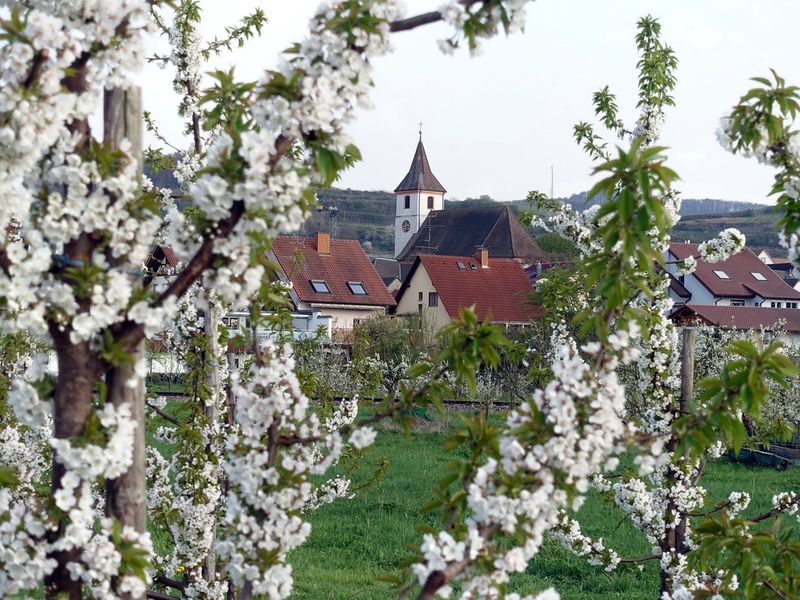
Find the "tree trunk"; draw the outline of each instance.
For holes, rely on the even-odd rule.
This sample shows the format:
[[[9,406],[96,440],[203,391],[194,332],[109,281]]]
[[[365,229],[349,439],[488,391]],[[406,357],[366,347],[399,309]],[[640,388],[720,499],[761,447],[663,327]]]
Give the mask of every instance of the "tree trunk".
[[[134,364],[144,356],[144,342],[139,342],[130,350],[131,362],[112,368],[107,375],[109,401],[116,407],[129,403],[131,408],[131,416],[137,424],[134,436],[133,461],[127,472],[115,479],[106,481],[106,513],[117,520],[123,527],[128,526],[141,533],[146,530],[146,503],[144,381],[137,378]],[[141,181],[142,161],[142,112],[141,89],[136,86],[126,90],[116,89],[104,91],[104,140],[118,148],[124,138],[131,143],[131,156],[136,159]],[[128,593],[118,594],[122,600],[138,600],[143,597]],[[135,378],[137,383],[131,388],[127,382]]]
[[[673,421],[686,412],[687,406],[693,395],[695,352],[697,329],[689,327],[682,328],[681,373],[681,392],[677,406],[673,406]],[[678,514],[678,508],[672,498],[669,498],[665,514],[665,519],[672,520],[673,515],[677,515],[677,524],[666,528],[660,546],[662,553],[669,553],[675,551],[684,555],[688,550],[686,542],[687,517],[685,513]],[[672,579],[662,568],[660,576],[661,585],[660,594],[671,594],[672,588]],[[667,444],[667,451],[673,453],[677,446],[678,440],[674,433]],[[667,474],[668,484],[671,490],[676,477],[673,471],[669,470]]]
[[[55,385],[53,410],[54,428],[54,437],[62,439],[74,439],[84,433],[87,420],[91,412],[91,397],[93,385],[95,381],[95,359],[87,341],[73,346],[69,339],[69,331],[60,331],[57,325],[52,325],[50,329],[57,355],[59,374]],[[77,560],[82,552],[81,547],[67,550],[50,553],[48,557],[54,559],[57,564],[54,570],[45,580],[45,592],[47,598],[59,598],[59,600],[79,600],[82,596],[81,582],[73,580],[67,568],[68,563]],[[65,470],[54,454],[52,465],[51,490],[52,496],[60,489]],[[48,541],[53,543],[64,535],[64,525],[48,536]]]

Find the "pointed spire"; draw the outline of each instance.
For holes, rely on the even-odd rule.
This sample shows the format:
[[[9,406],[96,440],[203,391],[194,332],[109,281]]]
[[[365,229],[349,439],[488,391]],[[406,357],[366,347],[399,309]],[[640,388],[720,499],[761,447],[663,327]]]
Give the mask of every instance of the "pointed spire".
[[[420,122],[420,128],[419,132],[420,138],[409,171],[394,192],[411,191],[446,192],[444,188],[432,173],[424,147],[421,139],[422,131]]]

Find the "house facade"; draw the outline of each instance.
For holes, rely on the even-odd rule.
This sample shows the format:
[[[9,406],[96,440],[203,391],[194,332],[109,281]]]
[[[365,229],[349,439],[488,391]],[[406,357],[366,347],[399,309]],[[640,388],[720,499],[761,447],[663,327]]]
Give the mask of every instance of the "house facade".
[[[719,263],[709,263],[699,260],[698,244],[690,243],[672,243],[666,254],[666,268],[671,276],[670,295],[676,306],[689,305],[698,305],[800,309],[800,293],[791,286],[767,264],[765,264],[749,247]],[[676,263],[691,256],[697,258],[697,268],[692,274],[682,274]]]
[[[521,264],[515,259],[490,257],[487,249],[481,249],[473,256],[418,255],[397,296],[396,315],[422,314],[438,330],[457,317],[461,308],[473,308],[480,320],[509,325],[522,325],[541,315],[543,310],[530,304],[530,296],[533,290],[528,278]]]
[[[312,238],[289,236],[280,236],[274,240],[269,258],[280,267],[279,278],[290,286],[290,298],[296,313],[318,313],[321,317],[330,317],[330,327],[333,332],[347,333],[360,321],[386,312],[395,306],[394,300],[357,240],[331,239],[330,234],[321,231]]]

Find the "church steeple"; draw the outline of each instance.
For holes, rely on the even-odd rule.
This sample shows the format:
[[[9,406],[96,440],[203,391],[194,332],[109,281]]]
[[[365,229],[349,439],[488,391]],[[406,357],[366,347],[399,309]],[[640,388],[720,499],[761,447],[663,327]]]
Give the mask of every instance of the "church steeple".
[[[431,211],[443,209],[445,189],[432,172],[422,140],[420,123],[420,136],[410,169],[399,185],[395,188],[396,200],[395,241],[395,256],[399,255],[409,241],[419,229]]]
[[[405,177],[395,189],[395,193],[409,191],[425,191],[445,193],[446,190],[433,174],[422,141],[420,131],[420,138],[409,170]]]

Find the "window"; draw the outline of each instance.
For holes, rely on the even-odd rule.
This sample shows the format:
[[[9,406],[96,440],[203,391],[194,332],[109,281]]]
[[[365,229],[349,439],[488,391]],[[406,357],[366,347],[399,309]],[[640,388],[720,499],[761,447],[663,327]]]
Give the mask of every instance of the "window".
[[[409,209],[410,207],[410,196],[408,195],[406,195],[404,199],[404,207],[405,209]]]
[[[238,329],[239,327],[239,318],[237,317],[230,317],[228,327],[231,329]]]
[[[472,263],[469,264],[471,270],[476,271],[478,270],[476,264]]]
[[[434,197],[432,196],[428,196],[427,201],[427,208],[429,209],[433,209],[434,205]]]
[[[466,268],[464,263],[462,262],[457,262],[457,268],[460,270],[465,270]]]
[[[428,294],[428,306],[431,307],[437,307],[439,303],[439,300],[438,293],[432,292]]]
[[[318,293],[331,293],[329,288],[324,280],[311,280],[310,283],[314,291]]]
[[[423,309],[423,305],[421,304],[422,303],[418,304],[418,313],[421,314]]]
[[[770,303],[770,307],[777,308],[782,308],[782,302],[771,301]]]
[[[355,295],[368,295],[361,281],[348,281],[347,284],[351,292]]]
[[[420,291],[418,293],[418,300],[420,303],[423,299],[423,293],[424,292]]]
[[[766,277],[762,274],[758,272],[751,272],[751,274],[756,280],[761,281],[766,281]]]
[[[730,302],[730,306],[745,306],[745,301],[743,300],[731,300]]]
[[[730,278],[726,272],[721,270],[715,270],[714,272],[717,276],[718,278],[726,280],[730,279]]]
[[[798,303],[796,302],[787,302],[786,304],[786,308],[797,309],[798,307]]]

